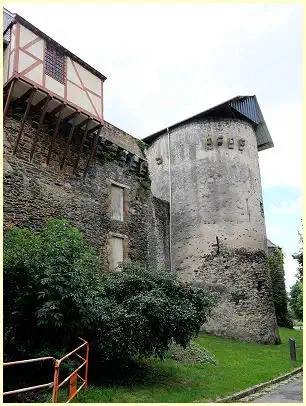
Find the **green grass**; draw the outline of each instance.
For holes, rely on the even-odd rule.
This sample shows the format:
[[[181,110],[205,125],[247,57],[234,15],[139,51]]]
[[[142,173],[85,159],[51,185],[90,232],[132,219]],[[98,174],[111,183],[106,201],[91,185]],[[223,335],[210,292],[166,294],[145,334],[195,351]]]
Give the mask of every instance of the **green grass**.
[[[153,359],[141,365],[140,371],[124,385],[108,386],[89,386],[86,393],[82,392],[75,398],[75,402],[97,403],[108,402],[190,402],[199,401],[204,402],[228,395],[254,385],[271,379],[302,365],[302,331],[281,328],[280,333],[282,341],[282,345],[267,345],[253,344],[225,338],[210,336],[203,333],[194,341],[202,346],[215,356],[219,363],[218,365],[208,364],[180,364],[170,358],[163,361]],[[295,338],[297,350],[297,362],[290,361],[288,339]]]

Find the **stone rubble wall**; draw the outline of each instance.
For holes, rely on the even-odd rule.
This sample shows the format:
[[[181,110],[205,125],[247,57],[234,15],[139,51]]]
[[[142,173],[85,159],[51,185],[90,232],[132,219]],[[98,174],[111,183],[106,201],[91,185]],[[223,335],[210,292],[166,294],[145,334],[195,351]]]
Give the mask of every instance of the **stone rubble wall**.
[[[126,132],[120,139],[120,130],[108,124],[104,129],[94,158],[84,181],[82,174],[92,145],[85,145],[79,161],[77,172],[73,174],[73,167],[77,154],[81,137],[75,135],[72,140],[63,170],[58,169],[63,153],[68,134],[59,133],[48,167],[46,162],[52,131],[48,133],[47,129],[41,130],[32,163],[29,159],[32,145],[34,128],[30,119],[26,123],[16,155],[12,154],[21,119],[11,113],[4,123],[4,235],[10,226],[27,227],[33,230],[40,230],[48,218],[67,219],[82,232],[92,246],[96,247],[103,257],[106,269],[109,264],[109,240],[110,232],[128,236],[128,260],[139,261],[148,266],[152,258],[158,258],[158,264],[163,268],[168,268],[167,246],[168,242],[167,225],[167,218],[160,219],[159,211],[167,213],[168,203],[154,199],[149,189],[144,197],[140,198],[139,193],[143,182],[148,179],[147,163],[145,159],[140,159],[141,151],[137,150],[137,143]],[[127,217],[125,222],[111,219],[110,181],[115,181],[127,187]],[[165,233],[160,232],[162,222],[165,226]],[[121,141],[117,144],[109,140],[115,138]]]

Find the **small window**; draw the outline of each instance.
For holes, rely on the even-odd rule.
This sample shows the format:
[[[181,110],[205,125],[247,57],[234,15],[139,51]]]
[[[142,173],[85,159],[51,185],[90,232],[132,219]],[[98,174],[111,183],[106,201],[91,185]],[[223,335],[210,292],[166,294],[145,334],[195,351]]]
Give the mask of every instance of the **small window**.
[[[65,56],[60,50],[53,46],[47,43],[46,47],[45,60],[45,73],[52,77],[59,82],[64,84],[65,82]]]
[[[111,218],[117,220],[123,221],[123,209],[124,193],[124,189],[115,185],[111,184]]]
[[[118,268],[123,261],[124,260],[123,243],[124,242],[123,238],[111,236],[111,260],[110,267],[111,265],[111,270]]]

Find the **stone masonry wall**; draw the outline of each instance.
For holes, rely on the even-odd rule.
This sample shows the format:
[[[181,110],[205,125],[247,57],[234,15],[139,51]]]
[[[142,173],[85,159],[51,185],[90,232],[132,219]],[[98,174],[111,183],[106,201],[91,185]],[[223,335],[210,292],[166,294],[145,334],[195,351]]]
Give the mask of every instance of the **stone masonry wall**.
[[[218,301],[211,318],[203,328],[211,333],[255,342],[272,343],[279,341],[272,295],[271,280],[267,265],[266,246],[266,235],[256,137],[253,127],[247,122],[237,119],[207,119],[202,118],[187,122],[170,129],[170,152],[172,196],[171,202],[172,228],[172,260],[173,266],[183,280],[202,285],[218,296]],[[164,131],[149,147],[147,153],[152,182],[152,191],[158,198],[169,200],[168,134]]]
[[[21,121],[11,116],[6,119],[4,126],[4,235],[10,225],[37,230],[41,229],[48,218],[64,218],[68,220],[82,232],[90,244],[98,249],[103,256],[106,268],[109,263],[109,233],[116,233],[128,237],[127,244],[128,258],[146,264],[153,258],[158,258],[158,265],[168,268],[167,246],[168,242],[167,227],[167,219],[160,219],[160,210],[167,213],[167,203],[155,199],[149,191],[140,197],[139,191],[147,175],[140,176],[139,170],[132,169],[133,153],[142,156],[135,139],[124,132],[121,139],[120,130],[108,123],[102,132],[103,139],[112,139],[109,152],[100,152],[104,148],[100,145],[84,181],[81,175],[90,151],[90,145],[85,146],[80,159],[77,174],[72,170],[79,146],[80,137],[73,138],[63,170],[59,170],[59,163],[65,148],[67,134],[59,133],[49,167],[46,162],[51,136],[46,132],[41,131],[32,163],[29,159],[33,138],[33,128],[30,121],[26,122],[21,141],[15,156],[11,153]],[[111,219],[110,185],[109,181],[115,181],[127,187],[127,217],[124,222]],[[116,152],[118,145],[126,150],[121,153]],[[161,223],[165,224],[165,232],[160,232]],[[120,141],[115,145],[114,140]],[[128,153],[129,158],[125,159]]]

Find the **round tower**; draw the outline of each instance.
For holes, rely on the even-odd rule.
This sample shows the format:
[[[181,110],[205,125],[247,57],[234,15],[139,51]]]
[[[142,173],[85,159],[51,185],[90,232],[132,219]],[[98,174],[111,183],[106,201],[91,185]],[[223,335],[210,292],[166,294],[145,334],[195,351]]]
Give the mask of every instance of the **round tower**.
[[[258,105],[256,99],[249,98],[251,106],[241,106],[236,99],[189,119],[161,132],[154,139],[147,137],[150,144],[148,154],[153,194],[170,201],[171,217],[171,233],[172,267],[180,274],[182,279],[202,286],[214,294],[216,301],[212,316],[202,328],[213,334],[264,343],[275,343],[279,340],[272,294],[271,281],[267,265],[265,224],[258,156],[258,149],[273,145]]]

